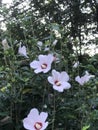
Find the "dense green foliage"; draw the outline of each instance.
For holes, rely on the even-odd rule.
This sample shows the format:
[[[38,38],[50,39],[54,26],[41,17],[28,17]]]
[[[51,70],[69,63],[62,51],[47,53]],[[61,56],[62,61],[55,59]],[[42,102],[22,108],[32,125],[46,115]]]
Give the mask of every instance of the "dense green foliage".
[[[19,1],[15,0],[11,6],[10,9],[2,4],[0,8],[0,14],[3,18],[2,22],[6,24],[6,30],[4,31],[1,26],[0,39],[0,43],[6,38],[10,48],[4,51],[2,44],[0,44],[0,130],[24,130],[22,121],[27,115],[32,108],[37,108],[40,112],[44,111],[48,112],[48,118],[49,124],[46,130],[97,130],[98,128],[98,63],[98,53],[93,56],[87,54],[82,50],[83,46],[92,45],[97,45],[97,36],[95,35],[97,32],[97,21],[96,2],[93,0],[33,0]],[[71,87],[69,90],[64,90],[64,92],[60,93],[53,89],[47,80],[47,77],[51,75],[52,68],[58,71],[65,71],[69,74]],[[60,62],[59,63],[53,62],[51,70],[47,73],[43,73],[35,74],[33,69],[30,68],[30,62],[36,59],[41,54],[48,54],[52,53],[58,57]],[[95,78],[90,79],[87,83],[82,86],[75,81],[75,77],[78,75],[83,76],[86,70],[91,74],[95,75]],[[20,42],[26,46],[28,58],[23,56],[19,55],[18,50]],[[42,48],[40,50],[37,44],[38,40],[43,42]],[[78,61],[81,62],[77,68],[73,68],[73,64]],[[59,40],[56,45],[52,45],[55,39]],[[91,8],[86,13],[82,10],[87,8]],[[50,50],[44,51],[47,46]],[[93,39],[89,37],[93,35]]]

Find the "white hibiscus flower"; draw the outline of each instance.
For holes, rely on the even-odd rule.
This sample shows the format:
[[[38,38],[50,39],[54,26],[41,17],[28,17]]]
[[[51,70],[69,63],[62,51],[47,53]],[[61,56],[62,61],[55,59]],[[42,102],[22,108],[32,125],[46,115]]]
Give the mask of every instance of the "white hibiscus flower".
[[[40,51],[41,51],[43,43],[40,41],[38,41],[37,44],[38,47]]]
[[[4,50],[8,50],[10,47],[8,44],[7,40],[5,39],[3,40],[2,41],[2,45]]]
[[[86,70],[85,74],[86,73],[85,75],[81,77],[79,76],[76,77],[75,80],[76,81],[81,85],[83,85],[89,81],[90,79],[91,78],[96,76],[92,75],[90,75]]]
[[[33,71],[36,73],[40,73],[41,72],[46,73],[51,69],[51,65],[54,59],[53,55],[49,54],[47,55],[39,55],[38,57],[39,61],[34,60],[34,61],[30,63],[30,67],[36,70]]]
[[[53,46],[55,46],[57,44],[58,40],[55,39],[53,42]]]
[[[28,130],[45,130],[48,125],[48,122],[46,122],[47,116],[48,118],[48,113],[46,112],[42,112],[39,114],[38,110],[35,108],[31,109],[31,110],[27,117],[23,119],[23,126]]]
[[[18,50],[18,52],[19,54],[28,58],[26,50],[26,47],[25,46],[21,46],[21,42]]]
[[[79,61],[77,61],[73,66],[73,68],[77,68],[79,65]]]
[[[59,92],[63,92],[65,88],[66,89],[68,89],[72,86],[68,83],[69,78],[68,74],[64,71],[60,73],[55,70],[52,70],[52,76],[49,76],[48,78],[48,82],[52,84],[53,85],[53,89],[57,90]]]

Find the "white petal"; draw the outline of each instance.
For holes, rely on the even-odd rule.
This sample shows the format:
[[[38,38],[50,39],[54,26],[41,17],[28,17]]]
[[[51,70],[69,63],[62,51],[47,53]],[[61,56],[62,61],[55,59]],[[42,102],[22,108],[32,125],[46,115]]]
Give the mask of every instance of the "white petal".
[[[48,78],[48,82],[52,84],[54,84],[54,82],[53,77],[49,76]]]
[[[34,61],[30,63],[30,67],[35,69],[40,67],[39,62],[39,61],[34,60]]]
[[[91,75],[87,72],[89,71],[85,71],[86,74],[83,76],[85,80],[85,82],[88,82],[90,79],[91,78],[95,77],[95,75]]]
[[[38,58],[40,62],[40,63],[44,63],[46,60],[46,55],[39,55]]]
[[[81,76],[77,76],[75,79],[75,81],[77,81],[81,86],[82,84],[82,82],[80,81],[82,81],[80,77]]]
[[[51,49],[49,47],[45,47],[44,51],[49,51]]]
[[[23,125],[26,129],[30,130],[34,130],[33,128],[34,124],[34,123],[31,119],[31,121],[27,118],[26,117],[23,121]]]
[[[5,39],[3,40],[2,41],[3,49],[6,50],[10,48],[10,46],[8,44],[7,40]]]
[[[82,78],[82,82],[86,83],[87,82],[89,81],[90,77],[88,75],[84,75]]]
[[[38,40],[37,45],[41,47],[43,44],[40,40],[39,42]]]
[[[49,64],[46,69],[43,69],[43,73],[47,73],[51,68],[51,66]]]
[[[96,76],[94,75],[89,75],[90,78],[94,78]]]
[[[46,123],[43,123],[43,125],[42,129],[39,130],[45,130],[48,125],[48,122],[44,122]]]
[[[44,74],[45,73],[47,72],[51,69],[51,65],[53,61],[53,57],[50,53],[49,55],[39,55],[38,59],[39,58],[40,65],[45,64],[47,64],[47,68],[45,69],[43,69]]]
[[[69,80],[69,76],[66,72],[62,71],[64,72],[61,72],[60,79],[62,81],[68,81]]]
[[[73,68],[77,68],[79,65],[79,61],[77,61],[73,66]]]
[[[91,77],[96,77],[93,75],[87,74],[87,71],[86,74],[84,76],[87,80],[88,78],[88,82]]]
[[[60,73],[55,70],[52,70],[52,73],[54,81],[57,80],[59,80],[60,74]]]
[[[54,40],[53,43],[54,46],[57,44],[58,40]]]
[[[7,39],[3,39],[5,40],[2,40],[2,45],[8,44]]]
[[[31,110],[27,117],[32,120],[35,120],[39,117],[39,113],[37,109],[35,108],[31,109]]]
[[[21,44],[18,51],[19,54],[24,56],[27,57],[28,57],[26,51],[26,47],[25,46],[21,47]]]
[[[24,46],[22,47],[21,48],[22,53],[26,55],[26,47]]]
[[[85,71],[85,75],[88,75],[89,77],[89,75],[88,71]]]
[[[54,58],[55,57],[51,54],[48,54],[47,59],[49,64],[50,63],[51,64],[53,62]]]
[[[61,87],[63,87],[64,89],[68,89],[72,86],[67,82],[63,82]]]
[[[39,68],[38,68],[33,71],[37,74],[43,71],[43,69]]]
[[[64,90],[64,88],[60,86],[59,87],[55,85],[53,85],[53,89],[57,90],[59,92],[63,92]]]
[[[42,122],[45,122],[48,116],[48,113],[44,112],[41,112],[40,114],[40,118]]]

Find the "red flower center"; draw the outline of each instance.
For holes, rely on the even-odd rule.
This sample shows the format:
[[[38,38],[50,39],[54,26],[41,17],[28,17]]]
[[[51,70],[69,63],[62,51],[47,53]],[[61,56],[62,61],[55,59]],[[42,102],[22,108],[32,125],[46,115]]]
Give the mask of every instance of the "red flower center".
[[[35,130],[40,130],[42,127],[42,123],[40,122],[36,122],[34,126]]]
[[[42,70],[43,69],[46,69],[47,67],[47,63],[46,65],[45,63],[41,65]]]
[[[60,82],[56,80],[55,83],[58,87],[59,86],[62,84]]]

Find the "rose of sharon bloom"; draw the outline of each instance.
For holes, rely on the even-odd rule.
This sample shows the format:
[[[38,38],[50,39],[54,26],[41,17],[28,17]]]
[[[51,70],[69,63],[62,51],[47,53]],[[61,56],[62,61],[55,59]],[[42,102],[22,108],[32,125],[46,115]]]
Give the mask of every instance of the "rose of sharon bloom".
[[[2,45],[4,50],[6,50],[10,48],[10,46],[8,44],[7,40],[5,39],[3,40],[2,41]]]
[[[96,76],[92,75],[90,75],[86,70],[85,74],[86,73],[85,75],[81,77],[79,76],[76,77],[75,80],[76,81],[81,85],[83,85],[89,81],[90,79],[91,78]]]
[[[77,68],[79,65],[79,61],[77,61],[73,66],[73,68]]]
[[[47,55],[39,55],[38,57],[39,61],[34,60],[34,61],[30,63],[30,67],[36,70],[33,71],[36,73],[40,73],[41,72],[46,73],[51,69],[51,65],[54,59],[53,55],[49,54]]]
[[[23,126],[28,130],[45,130],[48,125],[48,122],[45,122],[48,116],[48,113],[44,112],[42,112],[39,114],[38,110],[35,108],[31,109],[31,110],[27,117],[23,119]]]
[[[28,58],[26,50],[26,47],[25,46],[21,46],[21,42],[18,50],[18,52],[19,54]]]
[[[38,47],[40,51],[41,51],[43,43],[40,41],[38,41],[37,44]]]
[[[57,44],[58,40],[55,39],[53,42],[53,46],[55,46]]]
[[[59,92],[63,92],[65,88],[66,89],[68,89],[72,86],[68,83],[69,77],[68,75],[65,71],[61,72],[62,73],[55,71],[57,70],[52,70],[52,76],[49,76],[48,78],[48,82],[52,84],[54,89],[58,91]]]
[[[39,42],[38,40],[37,45],[41,47],[43,44],[40,40]]]

